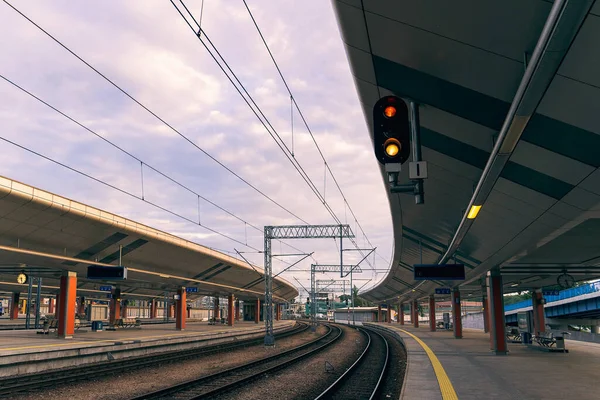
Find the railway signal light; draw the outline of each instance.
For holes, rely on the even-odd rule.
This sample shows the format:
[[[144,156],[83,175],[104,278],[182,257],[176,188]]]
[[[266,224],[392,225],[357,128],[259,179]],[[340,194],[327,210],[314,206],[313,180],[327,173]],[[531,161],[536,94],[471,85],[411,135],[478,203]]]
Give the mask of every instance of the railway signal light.
[[[373,110],[374,136],[374,147],[377,160],[382,164],[386,164],[397,163],[402,164],[406,162],[410,155],[410,132],[409,111],[405,102],[401,99],[395,96],[385,96],[376,103]]]

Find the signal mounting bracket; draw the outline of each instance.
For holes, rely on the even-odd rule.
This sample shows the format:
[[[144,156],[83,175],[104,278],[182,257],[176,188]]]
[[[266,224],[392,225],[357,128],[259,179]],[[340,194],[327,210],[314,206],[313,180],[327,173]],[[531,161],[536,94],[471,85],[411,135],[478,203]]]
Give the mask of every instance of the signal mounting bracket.
[[[424,204],[424,193],[423,180],[428,177],[427,170],[427,163],[421,159],[420,127],[418,103],[409,100],[412,162],[409,163],[409,177],[412,183],[402,184],[398,184],[398,176],[401,169],[401,164],[386,164],[385,169],[388,174],[388,181],[391,193],[413,193],[415,197],[415,204]]]

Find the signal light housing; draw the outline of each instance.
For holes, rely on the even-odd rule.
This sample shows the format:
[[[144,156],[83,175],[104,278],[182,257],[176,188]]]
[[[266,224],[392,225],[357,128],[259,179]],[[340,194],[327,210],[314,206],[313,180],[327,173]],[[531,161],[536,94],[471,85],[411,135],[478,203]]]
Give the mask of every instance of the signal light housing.
[[[410,131],[409,112],[406,103],[401,99],[395,96],[385,96],[376,103],[373,110],[374,136],[374,147],[376,158],[381,164],[398,163],[402,164],[406,162],[410,155]]]

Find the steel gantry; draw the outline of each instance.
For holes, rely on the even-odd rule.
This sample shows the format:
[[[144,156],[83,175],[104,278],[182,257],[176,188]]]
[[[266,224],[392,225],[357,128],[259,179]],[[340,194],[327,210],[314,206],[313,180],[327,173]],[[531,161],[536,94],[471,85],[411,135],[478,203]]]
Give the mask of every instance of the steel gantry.
[[[340,269],[343,264],[343,254],[342,250],[343,238],[353,238],[355,237],[349,225],[345,224],[337,225],[297,225],[275,226],[264,226],[264,255],[265,289],[265,301],[266,305],[265,326],[266,333],[264,341],[265,345],[270,346],[274,345],[273,324],[273,320],[272,283],[273,279],[272,270],[272,261],[271,240],[276,239],[295,239],[308,238],[313,239],[340,238]]]
[[[341,265],[343,266],[332,264],[311,264],[311,300],[313,304],[311,308],[311,319],[312,323],[311,330],[314,332],[316,328],[316,307],[317,287],[315,277],[316,272],[336,272],[340,269],[342,277],[354,272],[363,272],[358,265]],[[324,281],[320,280],[317,282],[328,282],[331,284],[322,289],[326,289],[325,290],[335,283],[339,286],[340,281],[330,280],[332,281]],[[343,281],[343,291],[345,294],[345,283],[348,281]]]

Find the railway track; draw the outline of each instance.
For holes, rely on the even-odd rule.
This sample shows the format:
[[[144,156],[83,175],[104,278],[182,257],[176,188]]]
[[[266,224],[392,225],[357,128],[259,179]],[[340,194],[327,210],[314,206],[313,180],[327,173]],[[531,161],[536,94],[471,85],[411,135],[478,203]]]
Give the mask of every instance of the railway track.
[[[91,364],[58,370],[12,377],[0,379],[0,398],[9,398],[14,394],[42,388],[46,390],[58,385],[116,373],[123,371],[179,361],[196,357],[208,355],[247,346],[262,344],[265,339],[261,337],[256,339],[241,340],[235,342],[173,352],[168,352]],[[275,334],[278,339],[304,332],[309,328],[309,324],[299,322],[294,328]]]
[[[319,400],[342,399],[347,400],[358,399],[362,400],[369,399],[377,399],[381,383],[388,369],[388,362],[390,355],[390,347],[385,337],[373,330],[364,328],[360,328],[361,332],[367,336],[368,340],[365,349],[358,358],[345,373],[314,400]]]
[[[326,334],[312,341],[284,352],[220,372],[164,389],[142,395],[130,400],[155,399],[205,399],[221,395],[265,374],[276,371],[317,353],[338,340],[343,334],[343,329],[333,325],[326,325],[329,330]]]

